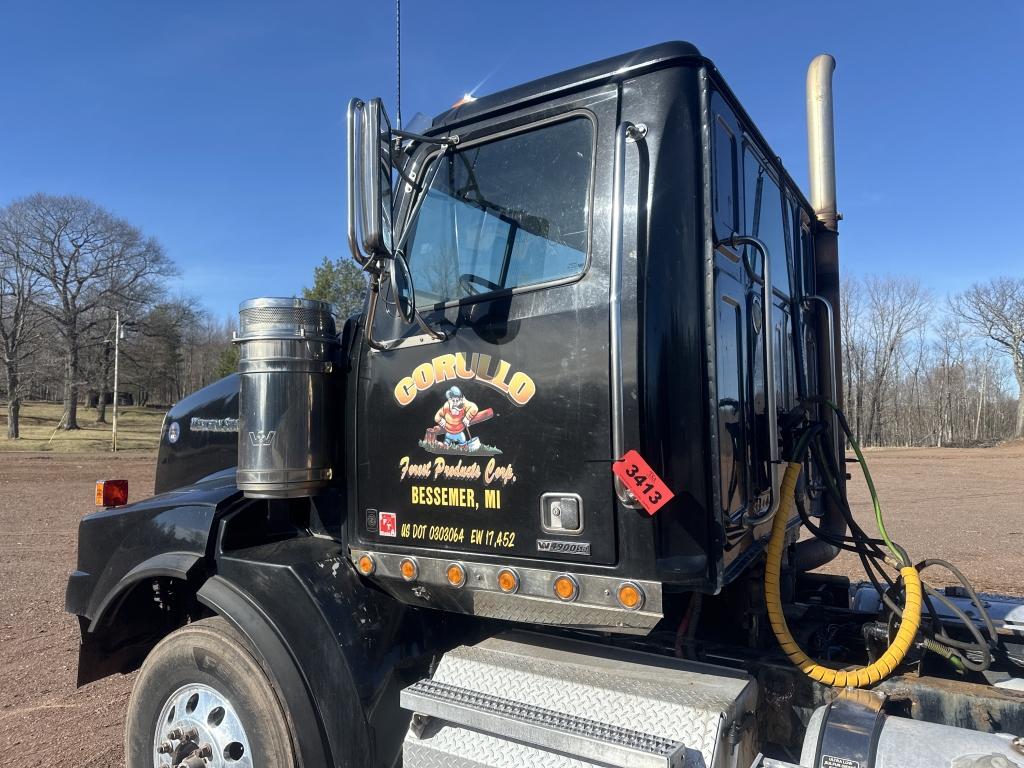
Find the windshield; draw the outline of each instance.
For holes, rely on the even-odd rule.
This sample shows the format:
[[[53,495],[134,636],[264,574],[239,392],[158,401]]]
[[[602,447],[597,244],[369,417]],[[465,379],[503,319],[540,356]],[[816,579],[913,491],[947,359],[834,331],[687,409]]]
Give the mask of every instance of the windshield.
[[[571,278],[582,273],[587,263],[593,146],[593,124],[588,118],[576,117],[489,142],[440,154],[438,167],[414,222],[405,249],[413,277],[418,304],[437,305],[484,293]]]

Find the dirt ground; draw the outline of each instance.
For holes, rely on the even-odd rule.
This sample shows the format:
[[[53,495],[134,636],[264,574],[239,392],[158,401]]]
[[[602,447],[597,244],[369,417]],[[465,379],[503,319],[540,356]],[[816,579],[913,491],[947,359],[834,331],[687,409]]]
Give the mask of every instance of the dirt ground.
[[[75,620],[63,613],[65,581],[75,564],[77,520],[92,508],[93,484],[97,478],[128,478],[133,501],[151,493],[155,460],[152,453],[105,455],[0,453],[0,644],[0,734],[4,735],[5,753],[16,757],[20,765],[66,768],[82,765],[123,766],[122,739],[123,719],[133,675],[109,678],[75,690],[78,632]],[[957,563],[980,589],[1023,594],[1024,586],[1024,443],[995,448],[963,450],[878,450],[868,456],[891,534],[915,557],[944,557]],[[851,483],[851,501],[866,530],[874,530],[871,509],[863,482]],[[859,563],[843,558],[827,569],[860,578]]]
[[[76,691],[75,686],[77,663],[78,629],[76,620],[63,612],[66,581],[76,562],[77,523],[82,514],[93,510],[94,483],[97,479],[127,478],[132,501],[152,494],[155,463],[154,452],[126,454],[34,454],[0,453],[0,691],[0,730],[8,753],[23,765],[62,768],[86,765],[123,766],[122,728],[133,676],[108,678]]]
[[[869,450],[865,454],[880,500],[886,527],[893,540],[903,546],[915,563],[929,556],[949,560],[961,570],[979,590],[1024,595],[1024,441],[991,448],[967,449],[891,449]],[[869,494],[857,464],[849,464],[852,479],[848,486],[848,496],[858,523],[869,533],[877,531]],[[823,570],[863,580],[863,569],[854,554],[844,553]],[[925,571],[926,578],[937,584],[947,583],[937,568]]]

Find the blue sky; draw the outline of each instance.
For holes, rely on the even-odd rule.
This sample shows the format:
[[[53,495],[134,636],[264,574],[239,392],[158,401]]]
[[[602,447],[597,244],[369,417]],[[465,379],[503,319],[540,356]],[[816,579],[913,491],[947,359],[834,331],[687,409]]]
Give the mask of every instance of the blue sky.
[[[349,97],[382,95],[394,115],[393,3],[119,0],[100,1],[4,0],[0,32],[0,204],[37,191],[80,194],[94,199],[158,238],[181,269],[180,290],[197,296],[218,315],[231,314],[245,297],[299,292],[322,257],[344,254],[344,108]],[[482,93],[667,39],[688,39],[713,59],[795,178],[806,188],[804,75],[807,62],[820,51],[836,55],[838,198],[843,214],[841,254],[847,272],[917,274],[940,295],[997,274],[1024,275],[1024,245],[1018,232],[1024,207],[1024,85],[1024,4],[1017,2],[754,3],[750,2],[601,2],[431,3],[406,0],[403,10],[403,116],[438,113],[476,85]]]

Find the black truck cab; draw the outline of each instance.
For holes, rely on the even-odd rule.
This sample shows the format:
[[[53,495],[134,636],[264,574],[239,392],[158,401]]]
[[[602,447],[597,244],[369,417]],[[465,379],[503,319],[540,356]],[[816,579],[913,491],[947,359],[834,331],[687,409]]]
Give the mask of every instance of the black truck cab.
[[[66,603],[81,625],[80,683],[141,668],[128,711],[127,766],[416,766],[440,764],[443,749],[469,757],[445,765],[511,765],[514,755],[555,755],[553,765],[682,765],[682,737],[654,738],[651,709],[675,714],[695,689],[707,692],[705,765],[749,766],[762,744],[788,749],[842,738],[854,716],[869,742],[884,726],[877,701],[838,704],[810,676],[825,665],[789,665],[803,643],[836,668],[877,661],[895,622],[875,586],[853,606],[848,579],[807,574],[846,546],[882,546],[854,527],[844,497],[845,460],[838,440],[816,446],[820,456],[791,484],[810,436],[827,434],[840,376],[835,214],[808,203],[711,62],[689,43],[672,42],[601,61],[455,106],[419,134],[389,127],[379,100],[349,105],[349,241],[354,257],[371,275],[364,312],[337,323],[322,302],[266,298],[243,304],[240,373],[192,395],[170,411],[163,425],[154,498],[84,516]],[[929,745],[965,738],[953,728],[1024,730],[1020,695],[975,684],[949,695],[949,680],[921,676],[905,683],[907,712],[944,730]],[[783,592],[799,609],[798,638],[778,639]],[[906,641],[902,659],[928,672],[927,646]],[[957,619],[952,610],[930,618],[940,630]],[[974,639],[961,626],[958,649],[975,649]],[[803,522],[819,537],[797,543]],[[894,735],[894,751],[913,742]]]
[[[346,412],[352,557],[393,594],[409,603],[526,621],[646,632],[661,618],[662,589],[717,593],[755,557],[777,501],[777,421],[805,397],[828,394],[828,336],[820,304],[806,300],[815,293],[814,214],[710,62],[688,43],[668,43],[576,69],[463,105],[435,118],[429,136],[459,140],[451,146],[415,141],[404,146],[395,201],[397,245],[407,261],[421,323],[410,325],[395,311],[377,311],[369,331],[376,343],[353,349]],[[627,451],[636,450],[675,495],[652,516],[636,497],[658,495],[647,479],[627,489],[611,470]],[[624,580],[641,591],[642,601],[625,608],[617,597]],[[555,580],[565,574],[578,585],[569,601],[555,592]],[[808,510],[820,514],[821,499],[802,485]],[[497,576],[511,570],[516,588],[502,590]],[[731,240],[737,236],[756,238],[767,252]],[[465,576],[448,579],[450,566]]]

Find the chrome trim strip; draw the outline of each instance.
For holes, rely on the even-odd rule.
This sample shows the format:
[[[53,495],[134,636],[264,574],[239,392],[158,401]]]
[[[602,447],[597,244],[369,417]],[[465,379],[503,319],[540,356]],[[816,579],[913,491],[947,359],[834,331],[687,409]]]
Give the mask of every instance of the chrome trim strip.
[[[409,583],[401,577],[400,562],[411,555],[351,548],[349,559],[354,565],[363,554],[370,556],[376,566],[372,578],[399,600],[416,605],[427,604],[437,608],[512,621],[620,632],[628,634],[647,634],[662,617],[662,584],[658,582],[571,572],[579,587],[577,598],[570,602],[562,602],[553,594],[554,579],[570,572],[571,564],[559,564],[558,569],[523,568],[506,563],[482,563],[459,559],[459,552],[445,558],[415,556],[420,571],[415,581]],[[618,587],[627,580],[641,587],[645,595],[644,605],[640,609],[626,610],[618,604]],[[513,593],[502,592],[497,584],[497,573],[506,568],[514,569],[519,577],[519,589]],[[451,563],[459,563],[465,570],[466,578],[462,587],[453,587],[447,582],[446,569]]]
[[[632,123],[625,121],[617,127],[614,153],[611,242],[609,289],[609,338],[611,419],[613,459],[620,459],[624,453],[623,438],[623,395],[621,349],[621,290],[622,274],[626,146],[631,139],[637,142],[641,137]],[[614,475],[613,482],[618,501],[624,506],[635,509],[640,508],[640,504],[618,477]]]

